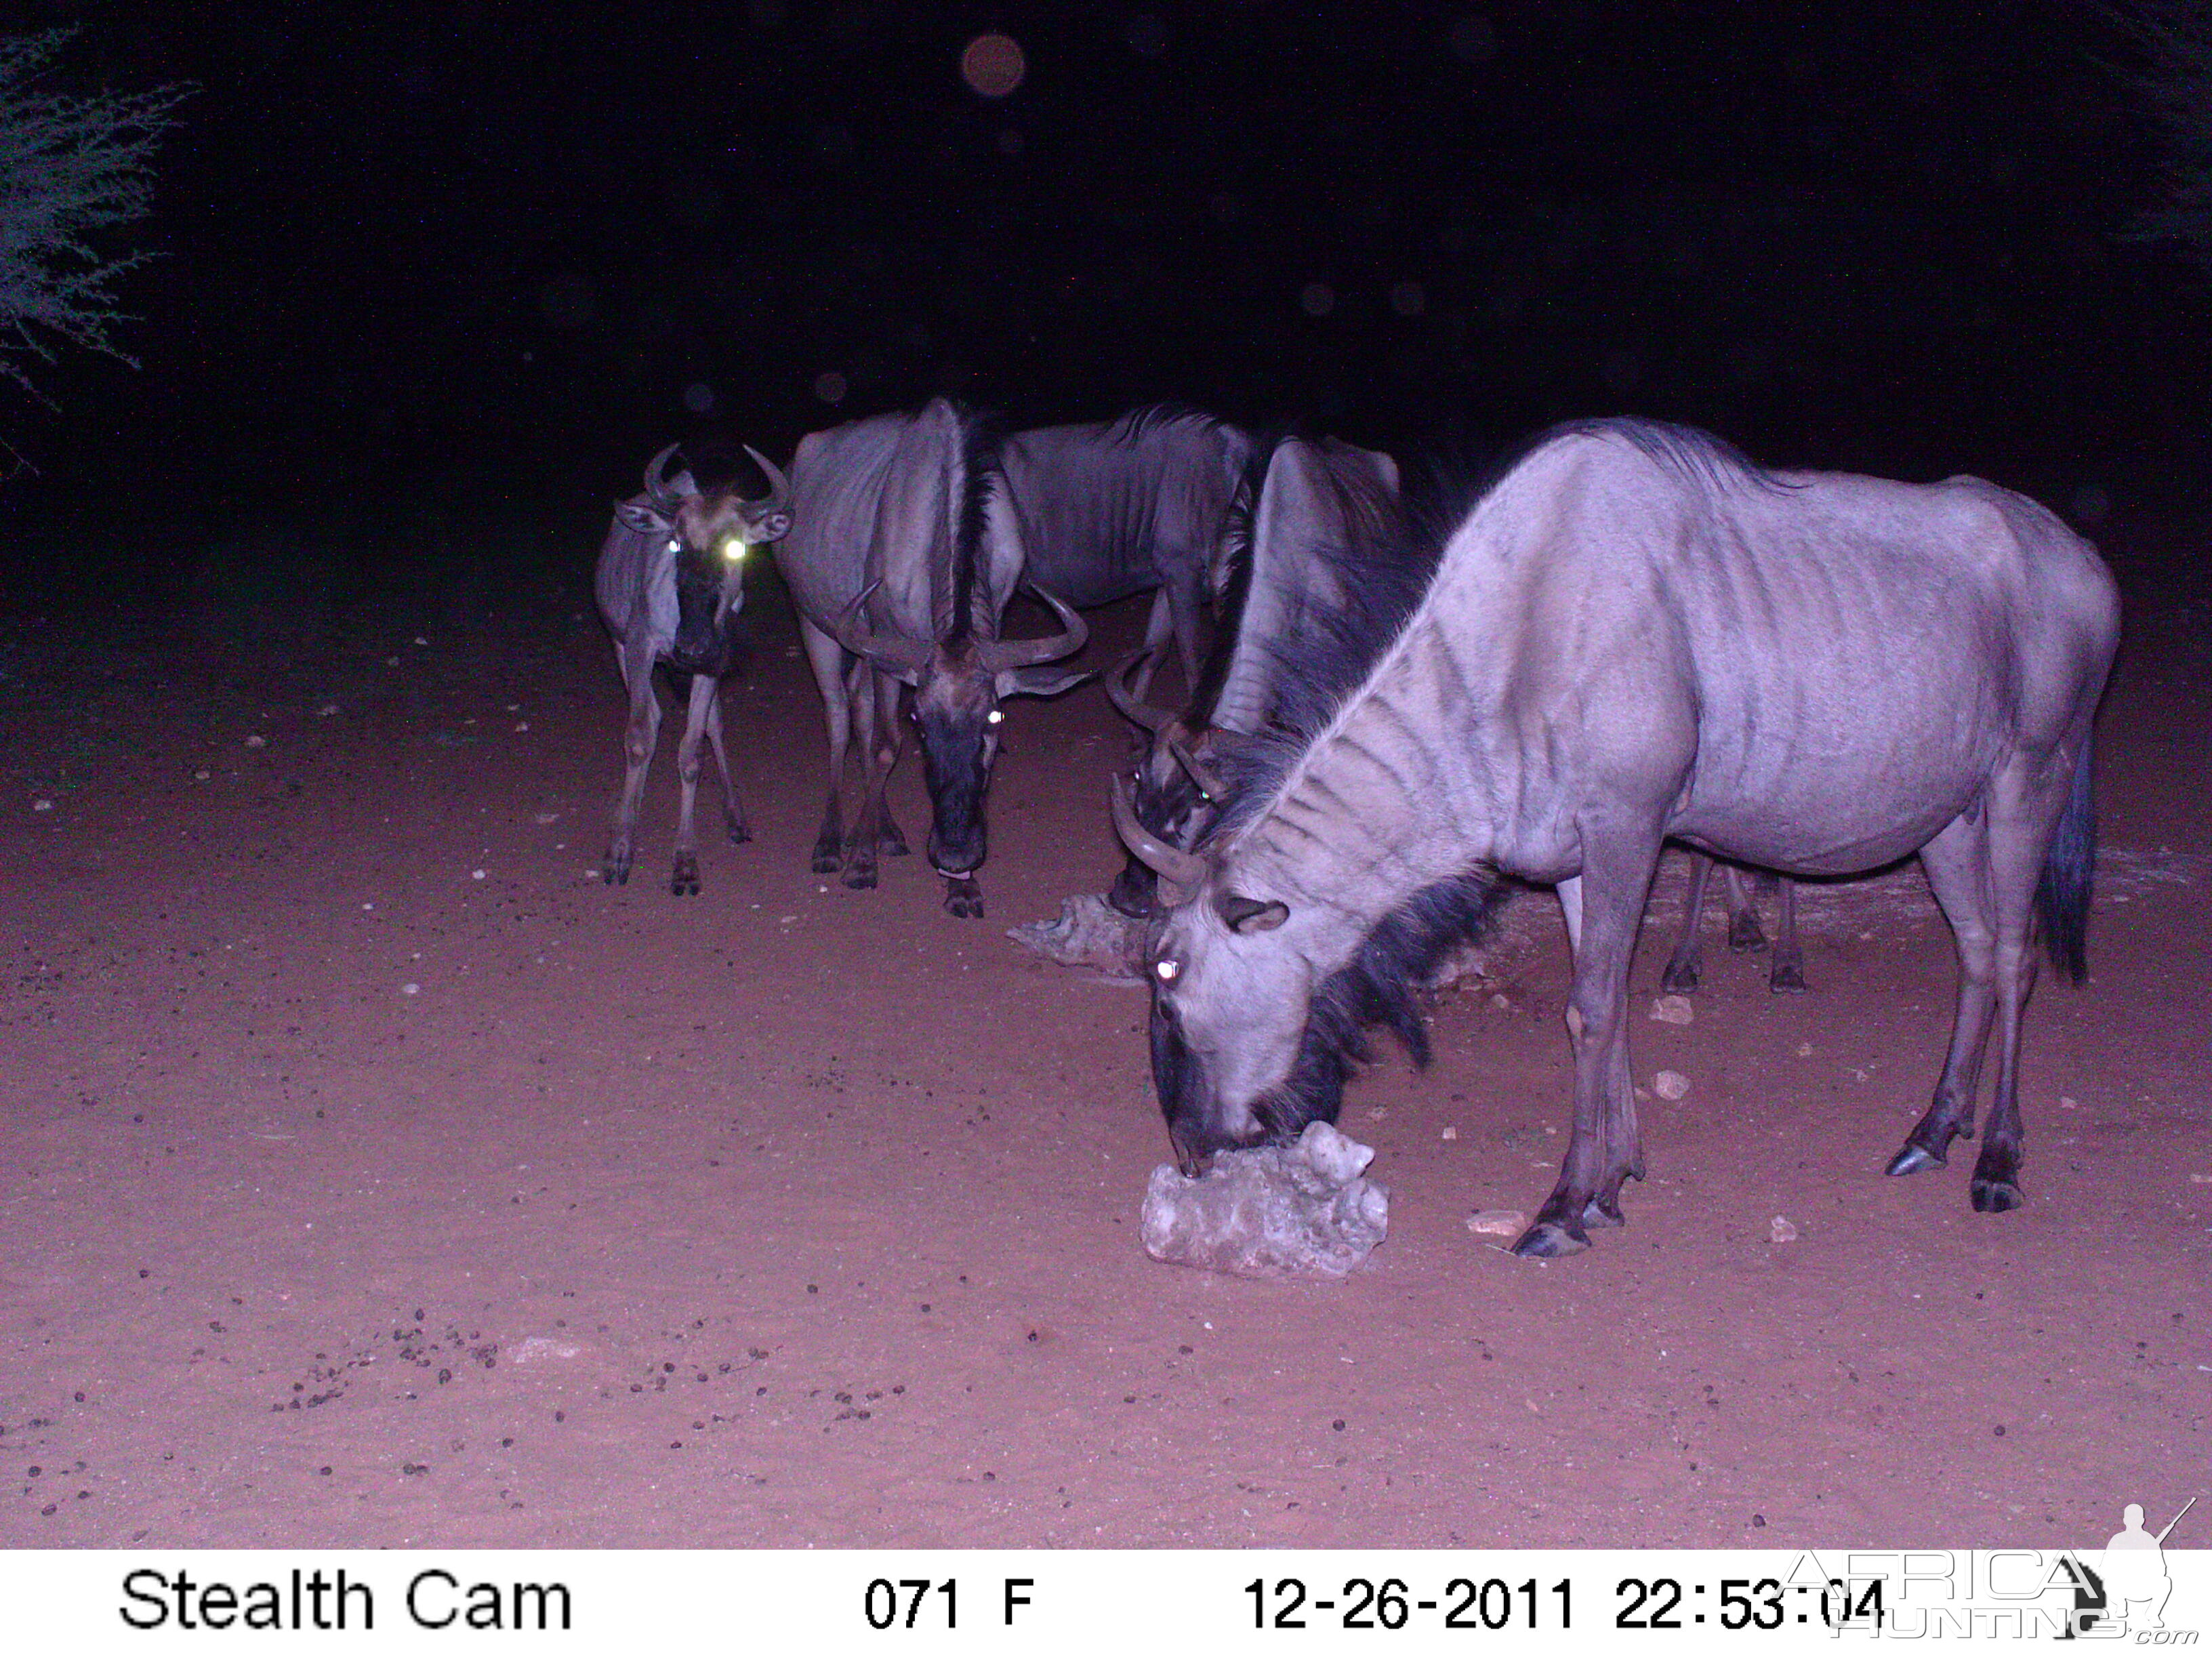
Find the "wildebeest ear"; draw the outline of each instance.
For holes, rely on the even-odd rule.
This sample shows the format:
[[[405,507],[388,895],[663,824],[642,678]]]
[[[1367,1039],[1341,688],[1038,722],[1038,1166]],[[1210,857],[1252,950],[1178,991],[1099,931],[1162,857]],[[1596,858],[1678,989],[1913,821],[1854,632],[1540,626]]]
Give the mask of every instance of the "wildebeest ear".
[[[629,530],[648,534],[665,534],[672,527],[672,521],[648,505],[641,502],[619,501],[614,506],[617,519]]]
[[[994,691],[1001,700],[1018,694],[1048,698],[1060,694],[1093,677],[1097,670],[1080,671],[1042,665],[1001,671],[994,678]]]
[[[1217,900],[1217,909],[1224,923],[1235,933],[1246,934],[1273,930],[1283,925],[1290,914],[1288,906],[1281,901],[1261,901],[1230,892],[1223,892]]]

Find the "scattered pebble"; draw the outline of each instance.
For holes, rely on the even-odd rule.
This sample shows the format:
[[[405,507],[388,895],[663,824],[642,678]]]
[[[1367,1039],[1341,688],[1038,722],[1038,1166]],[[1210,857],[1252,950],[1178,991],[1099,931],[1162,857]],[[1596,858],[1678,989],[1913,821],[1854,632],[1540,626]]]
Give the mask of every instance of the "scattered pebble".
[[[2191,1172],[2191,1180],[2193,1184],[2212,1185],[2212,1173],[2202,1172]]]
[[[541,826],[553,824],[562,815],[556,811],[546,811],[535,814],[535,822]]]
[[[1787,1217],[1777,1215],[1771,1220],[1769,1231],[1770,1243],[1782,1244],[1795,1242],[1800,1237],[1800,1228]]]
[[[319,717],[328,717],[339,714],[339,706],[332,702],[325,704],[316,711]]]
[[[1651,1006],[1649,1018],[1656,1022],[1676,1025],[1687,1025],[1693,1023],[1696,1015],[1693,1006],[1686,995],[1671,994],[1657,998]]]
[[[1669,1070],[1658,1073],[1653,1081],[1653,1090],[1660,1098],[1674,1103],[1685,1098],[1690,1091],[1690,1081],[1684,1074]]]
[[[259,734],[251,734],[245,738],[245,746],[252,749],[258,749],[266,746],[266,738]]]
[[[427,639],[422,636],[415,636],[412,642],[418,647],[427,647],[428,643]]]
[[[48,812],[54,810],[54,802],[50,799],[42,799],[34,801],[33,807],[33,812]]]
[[[392,667],[398,667],[400,660],[397,656],[386,659],[386,665]]]
[[[203,768],[195,770],[193,776],[198,781],[208,781],[212,775],[208,769]]]
[[[1389,1111],[1388,1107],[1376,1107],[1369,1109],[1366,1115],[1370,1121],[1381,1121],[1388,1116]]]
[[[1811,1058],[1814,1051],[1812,1044],[1808,1042],[1801,1042],[1796,1051],[1799,1058]]]
[[[1472,1232],[1481,1235],[1516,1237],[1526,1228],[1528,1218],[1524,1212],[1510,1208],[1489,1208],[1474,1212],[1466,1218],[1466,1227]]]
[[[1446,1141],[1455,1141],[1458,1138],[1458,1131],[1455,1126],[1446,1126],[1442,1129],[1440,1138]]]
[[[526,721],[520,721],[516,723],[514,729],[517,733],[526,732],[530,730],[529,723]]]
[[[411,997],[419,994],[421,988],[416,982],[407,982],[401,987],[402,994]]]
[[[2079,1102],[2075,1097],[2062,1096],[2059,1103],[2062,1109],[2079,1109]]]
[[[481,868],[477,868],[471,871],[471,879],[480,881],[486,879],[486,872]]]
[[[1491,998],[1491,1002],[1493,1006],[1501,1010],[1510,1010],[1511,1006],[1510,1000],[1502,993],[1493,993]]]
[[[580,1356],[584,1351],[580,1344],[562,1338],[529,1337],[517,1344],[511,1355],[512,1363],[518,1365],[527,1365],[553,1360],[573,1359]]]

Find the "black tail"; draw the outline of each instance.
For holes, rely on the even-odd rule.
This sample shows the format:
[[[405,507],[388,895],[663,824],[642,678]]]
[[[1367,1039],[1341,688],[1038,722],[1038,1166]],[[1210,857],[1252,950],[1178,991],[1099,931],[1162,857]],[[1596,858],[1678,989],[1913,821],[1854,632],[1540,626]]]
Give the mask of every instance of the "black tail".
[[[2080,983],[2087,975],[2086,937],[2091,900],[2095,847],[2093,741],[2086,736],[2069,792],[2047,851],[2036,895],[2036,905],[2051,962],[2074,982]]]

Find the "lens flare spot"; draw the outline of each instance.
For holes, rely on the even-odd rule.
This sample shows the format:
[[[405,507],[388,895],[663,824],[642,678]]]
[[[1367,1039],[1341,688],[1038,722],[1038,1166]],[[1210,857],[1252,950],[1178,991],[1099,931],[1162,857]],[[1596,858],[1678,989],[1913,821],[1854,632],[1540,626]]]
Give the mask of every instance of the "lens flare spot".
[[[1164,959],[1157,963],[1155,970],[1158,977],[1164,982],[1171,982],[1176,979],[1181,970],[1181,963],[1174,959]]]
[[[979,95],[995,99],[1008,96],[1022,84],[1026,74],[1026,58],[1020,46],[1008,35],[994,32],[977,35],[968,43],[960,58],[960,72],[964,82]]]

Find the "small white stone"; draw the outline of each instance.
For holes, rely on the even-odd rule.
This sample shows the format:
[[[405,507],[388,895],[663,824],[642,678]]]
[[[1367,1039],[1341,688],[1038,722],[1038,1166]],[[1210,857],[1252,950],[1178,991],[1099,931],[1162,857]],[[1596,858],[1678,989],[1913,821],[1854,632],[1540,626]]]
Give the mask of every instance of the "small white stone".
[[[386,659],[386,665],[397,668],[400,663],[399,658],[395,656]]]
[[[198,781],[208,781],[212,776],[210,772],[208,769],[203,768],[195,770],[193,776]]]
[[[1659,1097],[1666,1101],[1675,1102],[1685,1098],[1690,1091],[1690,1081],[1684,1074],[1670,1070],[1658,1072],[1653,1081],[1653,1090]]]
[[[1771,1220],[1769,1231],[1770,1243],[1782,1244],[1796,1241],[1800,1237],[1800,1231],[1797,1225],[1786,1217],[1777,1215]]]
[[[33,807],[34,812],[50,812],[54,810],[54,802],[50,799],[42,799],[34,801]]]
[[[421,988],[418,983],[412,982],[407,982],[401,987],[402,994],[409,996],[414,996],[419,994]]]
[[[535,814],[535,822],[540,825],[550,825],[557,821],[562,815],[556,811],[547,811]]]
[[[1798,1046],[1796,1051],[1799,1058],[1810,1058],[1814,1053],[1813,1045],[1808,1042],[1802,1042]]]
[[[2059,1103],[2062,1109],[2079,1109],[2079,1101],[2073,1097],[2062,1096]]]
[[[1491,998],[1491,1002],[1493,1006],[1501,1010],[1510,1010],[1511,1006],[1510,1000],[1502,993],[1493,993]]]
[[[333,702],[325,704],[316,711],[319,717],[328,717],[339,714],[339,706]]]
[[[1386,1107],[1376,1107],[1369,1109],[1366,1115],[1369,1121],[1381,1121],[1388,1116],[1389,1109]]]
[[[1476,1211],[1467,1217],[1465,1224],[1469,1231],[1480,1235],[1516,1237],[1525,1229],[1527,1223],[1526,1212],[1509,1208],[1491,1208]]]
[[[2212,1173],[2202,1172],[2192,1172],[2190,1177],[2192,1183],[2203,1185],[2212,1185]]]
[[[517,733],[527,732],[530,729],[529,723],[526,721],[520,721],[516,724],[514,729]]]
[[[245,746],[252,749],[258,749],[266,746],[266,738],[259,734],[252,734],[245,738]]]
[[[1693,1023],[1696,1015],[1693,1006],[1686,995],[1671,994],[1657,998],[1651,1006],[1649,1018],[1656,1022],[1676,1025],[1688,1025]]]
[[[480,881],[486,879],[486,872],[483,869],[478,868],[471,871],[471,879]]]
[[[418,647],[427,647],[428,643],[427,639],[422,636],[415,636],[412,642]]]
[[[1455,1141],[1458,1138],[1458,1131],[1455,1126],[1446,1126],[1442,1129],[1440,1138],[1446,1141]]]

